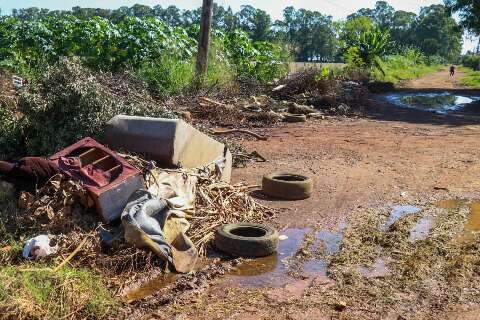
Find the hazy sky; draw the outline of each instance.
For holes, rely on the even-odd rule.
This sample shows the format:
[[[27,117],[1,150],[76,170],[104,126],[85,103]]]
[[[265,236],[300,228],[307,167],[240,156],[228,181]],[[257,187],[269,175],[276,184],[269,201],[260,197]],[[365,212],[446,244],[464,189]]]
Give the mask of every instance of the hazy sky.
[[[361,8],[374,6],[376,0],[267,0],[216,0],[217,3],[226,7],[230,5],[235,12],[241,7],[239,6],[248,4],[266,11],[275,19],[281,18],[283,9],[288,6],[293,6],[297,8],[303,8],[318,11],[332,16],[336,19],[341,19]],[[38,7],[53,9],[69,9],[74,6],[89,7],[116,8],[126,5],[131,6],[136,3],[147,4],[145,5],[153,6],[158,4],[162,6],[175,5],[183,9],[189,9],[199,7],[203,0],[179,0],[175,1],[165,0],[161,1],[149,0],[0,0],[0,8],[3,13],[10,13],[12,8]],[[386,0],[397,10],[403,10],[418,13],[421,7],[444,2],[441,0]],[[464,50],[473,49],[476,43],[465,38]]]

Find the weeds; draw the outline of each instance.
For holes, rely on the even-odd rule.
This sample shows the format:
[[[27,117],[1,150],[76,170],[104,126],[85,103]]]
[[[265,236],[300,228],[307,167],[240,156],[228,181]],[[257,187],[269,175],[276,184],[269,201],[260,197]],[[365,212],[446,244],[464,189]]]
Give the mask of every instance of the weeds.
[[[415,318],[420,315],[425,319],[435,318],[439,312],[444,311],[458,303],[479,303],[480,268],[479,234],[471,233],[467,239],[463,236],[465,224],[469,215],[468,204],[464,203],[455,208],[443,209],[433,205],[425,207],[421,212],[404,215],[384,232],[381,227],[386,221],[388,213],[384,211],[374,210],[359,212],[350,223],[346,230],[340,251],[330,258],[329,275],[336,280],[336,285],[326,293],[328,304],[335,305],[339,299],[345,300],[348,307],[343,313],[344,318],[370,319],[372,314],[378,314],[379,319],[388,314],[400,314],[404,318]],[[411,240],[410,232],[419,219],[429,216],[434,222],[425,239]],[[385,275],[377,277],[366,277],[361,274],[359,267],[373,265],[379,259],[385,260],[389,272]]]
[[[460,67],[460,70],[464,72],[465,76],[460,79],[460,83],[467,86],[474,87],[479,87],[480,89],[480,71],[475,71],[470,68],[466,67]]]
[[[415,59],[407,55],[392,55],[386,57],[379,61],[382,71],[379,68],[373,69],[373,78],[382,81],[396,83],[400,81],[414,78],[418,78],[426,74],[433,73],[440,70],[443,66],[436,63],[430,64],[423,59]]]
[[[27,264],[0,267],[0,312],[3,319],[59,319],[98,318],[103,318],[117,310],[118,305],[103,284],[101,277],[86,269],[65,267],[55,273],[50,270],[42,270],[47,266],[40,264]]]

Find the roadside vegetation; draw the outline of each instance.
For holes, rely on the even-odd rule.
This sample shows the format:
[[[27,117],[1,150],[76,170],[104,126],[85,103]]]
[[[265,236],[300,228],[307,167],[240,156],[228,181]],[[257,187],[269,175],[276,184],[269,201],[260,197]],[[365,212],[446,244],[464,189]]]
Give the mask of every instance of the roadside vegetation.
[[[460,79],[460,83],[467,86],[480,88],[480,71],[476,71],[470,68],[466,67],[462,67],[461,70],[466,74]]]

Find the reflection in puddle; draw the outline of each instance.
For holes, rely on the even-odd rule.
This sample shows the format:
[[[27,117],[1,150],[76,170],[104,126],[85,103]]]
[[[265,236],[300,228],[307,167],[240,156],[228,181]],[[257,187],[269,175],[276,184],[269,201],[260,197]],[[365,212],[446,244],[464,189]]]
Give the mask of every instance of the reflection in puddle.
[[[381,227],[382,231],[385,231],[389,229],[389,227],[402,217],[408,214],[418,213],[421,209],[419,207],[411,205],[397,205],[392,208],[392,211],[387,222]]]
[[[437,207],[450,210],[457,209],[464,205],[468,205],[470,211],[462,233],[459,238],[460,241],[469,241],[473,240],[473,236],[480,231],[480,201],[475,201],[468,203],[468,200],[460,199],[449,199],[447,200],[438,201],[436,204]]]
[[[280,234],[288,236],[287,239],[279,242],[278,254],[267,257],[244,261],[235,270],[230,273],[230,280],[236,284],[247,286],[260,287],[281,287],[296,280],[288,274],[291,271],[297,271],[307,276],[327,276],[328,265],[326,261],[318,257],[318,252],[323,252],[328,255],[334,254],[339,250],[343,236],[341,232],[321,231],[315,233],[315,240],[311,246],[306,250],[313,255],[296,266],[297,257],[294,257],[296,253],[301,247],[305,236],[312,231],[309,229],[288,229]],[[300,269],[298,270],[290,270],[293,266]]]
[[[358,272],[364,276],[364,277],[371,278],[384,277],[390,274],[390,270],[387,266],[388,261],[386,259],[382,258],[377,258],[373,265],[369,266],[361,266],[357,268]]]
[[[463,230],[475,232],[480,231],[480,202],[472,202],[470,205],[470,214],[466,223]]]
[[[400,107],[410,108],[439,113],[446,113],[454,111],[459,111],[469,107],[470,105],[474,106],[476,101],[480,101],[480,96],[464,96],[454,95],[447,92],[442,93],[393,93],[384,95],[384,98],[388,101]],[[476,107],[469,111],[478,112]]]
[[[141,287],[133,289],[129,291],[122,297],[125,302],[129,303],[143,298],[151,295],[163,288],[174,282],[179,278],[179,274],[175,273],[169,273],[167,274],[163,274],[144,284]]]
[[[265,257],[244,261],[230,273],[231,277],[234,282],[242,285],[259,287],[260,286],[265,286],[280,287],[294,279],[287,275],[288,269],[287,260],[295,254],[300,246],[304,237],[311,229],[305,229],[291,228],[279,233],[288,237],[286,240],[279,241],[279,246],[277,254]]]
[[[340,232],[335,232],[322,230],[316,233],[316,238],[325,245],[325,253],[329,255],[333,254],[339,251],[343,238],[343,234]]]
[[[426,216],[426,217],[421,218],[410,231],[409,240],[412,241],[421,240],[425,240],[433,226],[434,222],[434,217],[430,216]]]

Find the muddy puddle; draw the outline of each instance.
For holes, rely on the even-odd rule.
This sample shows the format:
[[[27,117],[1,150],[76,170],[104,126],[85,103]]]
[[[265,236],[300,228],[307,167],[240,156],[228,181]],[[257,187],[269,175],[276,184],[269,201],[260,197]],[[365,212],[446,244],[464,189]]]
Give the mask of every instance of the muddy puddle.
[[[341,234],[327,231],[322,231],[314,233],[315,239],[308,249],[302,247],[305,238],[313,233],[312,229],[306,228],[302,229],[298,228],[290,228],[279,233],[289,238],[279,241],[279,245],[278,252],[271,256],[244,261],[239,265],[230,273],[227,281],[239,285],[257,287],[281,287],[296,280],[291,274],[293,268],[296,263],[297,256],[303,250],[307,253],[315,252],[322,249],[322,245],[328,251],[334,252],[339,250],[341,239]],[[312,257],[306,259],[300,268],[302,273],[308,276],[323,275],[327,275],[327,264],[323,259]]]
[[[447,92],[437,93],[423,93],[393,93],[382,95],[381,98],[399,107],[415,109],[443,114],[452,113],[480,113],[480,96],[476,95],[458,95]]]
[[[382,277],[386,276],[390,274],[390,270],[388,267],[388,263],[391,261],[387,258],[377,258],[373,264],[369,266],[359,266],[357,269],[360,274],[367,278],[375,278]]]
[[[381,227],[381,230],[384,231],[388,230],[394,223],[404,216],[409,214],[413,214],[418,212],[422,209],[421,208],[411,205],[397,205],[393,206],[389,217],[385,224]]]
[[[277,253],[267,257],[243,260],[226,274],[223,284],[236,286],[280,288],[293,283],[303,278],[328,277],[328,257],[340,252],[343,239],[343,232],[346,226],[343,222],[334,230],[315,230],[308,228],[291,228],[280,231],[281,239]],[[429,214],[422,207],[406,204],[392,206],[390,212],[384,224],[380,226],[381,231],[388,232],[391,225],[407,215],[417,214],[421,215],[410,230],[409,241],[413,242],[426,239],[435,226],[435,216]],[[469,211],[463,230],[456,239],[463,240],[470,240],[475,233],[480,232],[480,201],[472,201],[457,199],[439,201],[433,205],[439,208],[450,210],[457,210],[462,207],[468,207]],[[126,301],[131,302],[153,294],[159,290],[176,281],[181,276],[171,273],[154,279],[138,288],[129,291],[122,297]],[[357,265],[356,270],[363,276],[367,278],[386,277],[391,273],[389,266],[391,259],[387,252],[368,265]],[[207,264],[209,259],[207,257],[202,264]]]
[[[123,300],[128,303],[139,300],[145,297],[152,295],[161,289],[168,285],[173,283],[178,279],[179,275],[175,273],[169,273],[160,276],[149,281],[138,288],[132,289],[122,296]]]
[[[480,232],[480,201],[476,201],[470,202],[464,199],[450,199],[446,200],[443,200],[436,203],[438,207],[450,210],[458,209],[462,206],[468,206],[469,212],[466,223],[464,225],[463,231],[458,237],[458,241],[468,241],[472,240],[475,234]]]

